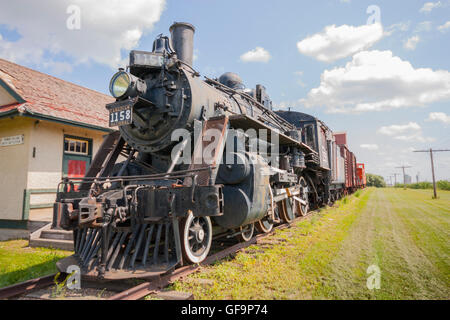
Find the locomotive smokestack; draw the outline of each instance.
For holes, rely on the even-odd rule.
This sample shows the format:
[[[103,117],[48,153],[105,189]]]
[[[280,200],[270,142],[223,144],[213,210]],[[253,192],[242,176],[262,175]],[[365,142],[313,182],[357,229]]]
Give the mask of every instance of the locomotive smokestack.
[[[193,65],[193,51],[194,49],[193,44],[193,40],[195,31],[195,27],[188,23],[180,22],[176,22],[170,27],[172,46],[177,54],[177,58],[191,66]]]

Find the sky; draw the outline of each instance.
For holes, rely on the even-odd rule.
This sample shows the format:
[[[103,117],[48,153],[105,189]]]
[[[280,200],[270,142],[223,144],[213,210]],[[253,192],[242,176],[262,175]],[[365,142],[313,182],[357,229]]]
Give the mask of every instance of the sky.
[[[109,81],[118,67],[126,67],[129,50],[135,49],[151,51],[153,41],[160,33],[169,34],[169,26],[175,21],[189,22],[196,27],[194,43],[194,67],[203,75],[216,78],[226,71],[237,72],[249,88],[261,83],[267,88],[276,109],[288,109],[308,113],[322,120],[335,132],[347,131],[349,148],[356,154],[358,162],[365,162],[367,172],[383,175],[388,181],[388,176],[402,171],[396,166],[412,166],[405,171],[415,179],[418,172],[420,181],[432,179],[429,154],[411,152],[431,148],[450,149],[450,0],[428,1],[403,0],[393,1],[334,0],[310,1],[288,0],[227,0],[96,0],[23,0],[9,1],[1,0],[0,5],[0,57],[107,94]],[[435,154],[436,179],[450,179],[450,152]]]

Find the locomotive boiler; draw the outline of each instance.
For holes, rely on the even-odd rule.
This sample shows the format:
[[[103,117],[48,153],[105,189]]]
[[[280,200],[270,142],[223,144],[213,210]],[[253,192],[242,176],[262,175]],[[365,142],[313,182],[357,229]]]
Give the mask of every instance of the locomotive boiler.
[[[170,28],[171,38],[161,35],[154,41],[152,51],[130,51],[129,66],[115,73],[110,82],[110,92],[117,101],[108,105],[110,126],[119,130],[107,135],[84,178],[62,178],[54,207],[53,227],[73,230],[75,254],[58,262],[57,267],[63,272],[71,265],[79,265],[83,275],[109,279],[147,277],[167,272],[182,264],[202,262],[210,252],[213,235],[237,236],[241,241],[250,240],[256,228],[259,232],[270,232],[275,223],[290,223],[296,216],[306,215],[309,209],[330,201],[332,173],[331,156],[327,149],[322,150],[323,144],[309,144],[309,131],[301,127],[300,123],[272,110],[272,103],[263,85],[258,85],[253,89],[246,88],[238,74],[226,73],[218,79],[201,78],[193,65],[193,43],[195,27],[187,23],[174,23]],[[331,135],[324,134],[322,142],[327,146]]]

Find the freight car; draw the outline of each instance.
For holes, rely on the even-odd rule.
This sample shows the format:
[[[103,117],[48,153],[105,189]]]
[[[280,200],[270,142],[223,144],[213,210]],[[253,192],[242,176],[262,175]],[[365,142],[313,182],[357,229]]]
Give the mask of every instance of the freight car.
[[[366,186],[366,181],[365,168],[365,164],[363,163],[357,163],[357,184],[358,188],[365,188]]]
[[[229,72],[216,79],[202,78],[193,68],[193,40],[195,28],[187,23],[175,23],[170,27],[171,38],[161,35],[153,42],[153,51],[131,51],[128,69],[120,69],[110,80],[110,91],[116,102],[108,105],[110,126],[120,129],[107,136],[83,178],[62,178],[54,207],[53,227],[73,230],[75,254],[57,262],[58,270],[65,271],[69,265],[79,265],[83,275],[107,279],[140,278],[165,273],[182,264],[201,263],[210,252],[213,234],[227,234],[248,242],[256,229],[260,232],[270,232],[275,223],[290,223],[296,216],[308,214],[309,209],[331,203],[354,187],[355,181],[346,177],[357,171],[351,171],[349,163],[357,161],[346,153],[336,141],[332,132],[323,122],[309,115],[293,112],[274,112],[264,86],[258,84],[255,89],[247,89],[238,75]]]

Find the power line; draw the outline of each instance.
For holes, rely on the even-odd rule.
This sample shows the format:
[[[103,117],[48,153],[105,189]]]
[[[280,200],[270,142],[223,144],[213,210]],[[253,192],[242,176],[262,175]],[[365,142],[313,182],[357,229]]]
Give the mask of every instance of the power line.
[[[416,152],[420,153],[429,152],[430,154],[431,164],[432,172],[433,186],[434,194],[434,198],[437,198],[437,194],[435,176],[434,163],[433,156],[433,152],[450,152],[450,149],[438,149],[434,150],[431,148],[428,150],[417,150],[412,152]]]
[[[397,168],[401,168],[403,171],[403,180],[404,188],[406,188],[406,178],[405,169],[409,168],[413,168],[410,166],[401,166],[399,167],[395,167]]]
[[[397,183],[397,175],[401,175],[398,173],[392,173],[392,175],[393,175],[395,180],[395,184],[394,185],[398,184]]]

